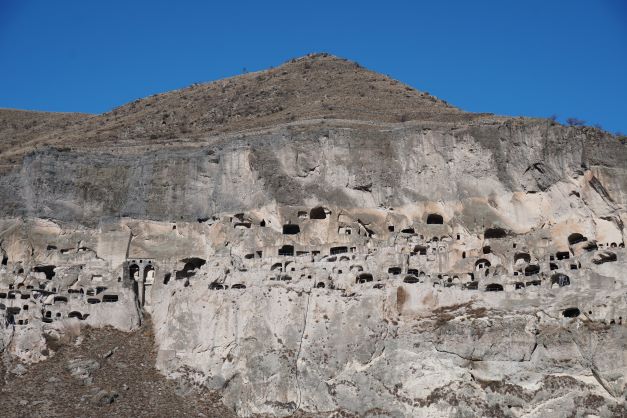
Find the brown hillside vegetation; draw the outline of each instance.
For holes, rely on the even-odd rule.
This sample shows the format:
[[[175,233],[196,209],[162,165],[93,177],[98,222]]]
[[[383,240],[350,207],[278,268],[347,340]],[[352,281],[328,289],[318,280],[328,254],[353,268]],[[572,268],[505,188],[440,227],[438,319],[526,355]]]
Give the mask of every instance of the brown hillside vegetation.
[[[413,120],[444,122],[466,122],[477,119],[484,119],[489,115],[464,112],[432,96],[385,76],[363,68],[357,63],[327,54],[312,54],[288,62],[276,68],[242,75],[152,96],[132,102],[100,115],[68,114],[0,110],[0,141],[3,145],[2,159],[5,164],[15,162],[21,155],[43,146],[66,147],[97,147],[136,144],[155,145],[175,142],[180,139],[187,141],[197,138],[250,129],[264,128],[300,120],[321,119],[342,119],[375,122],[403,122]]]

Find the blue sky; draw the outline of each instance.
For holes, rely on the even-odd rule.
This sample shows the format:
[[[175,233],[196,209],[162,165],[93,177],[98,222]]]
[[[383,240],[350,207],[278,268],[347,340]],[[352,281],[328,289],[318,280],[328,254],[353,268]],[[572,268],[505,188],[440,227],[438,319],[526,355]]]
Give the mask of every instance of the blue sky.
[[[200,82],[241,74],[243,67],[254,72],[311,52],[329,52],[352,60],[442,98],[466,110],[510,115],[576,117],[613,131],[627,132],[627,0],[424,1],[220,1],[70,1],[0,0],[0,107],[55,111],[103,112],[134,99]]]

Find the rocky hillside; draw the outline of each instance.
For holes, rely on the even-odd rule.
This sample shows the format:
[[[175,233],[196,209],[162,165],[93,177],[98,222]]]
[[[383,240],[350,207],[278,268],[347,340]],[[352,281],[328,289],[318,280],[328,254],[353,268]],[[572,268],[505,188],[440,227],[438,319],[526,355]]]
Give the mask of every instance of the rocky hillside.
[[[49,114],[0,110],[0,259],[0,307],[6,402],[15,404],[15,384],[74,390],[72,385],[41,383],[47,367],[56,370],[71,361],[97,360],[105,383],[72,394],[76,402],[110,400],[108,414],[126,415],[128,400],[108,375],[123,381],[129,376],[105,371],[88,343],[81,355],[55,341],[76,341],[75,329],[96,336],[104,327],[121,341],[125,331],[131,341],[141,332],[154,338],[154,356],[145,360],[177,384],[160,380],[148,367],[134,371],[166,393],[179,386],[193,388],[183,414],[207,411],[217,395],[224,406],[237,415],[478,416],[545,417],[623,416],[625,411],[627,318],[625,223],[627,219],[627,152],[621,139],[591,127],[565,127],[545,119],[515,118],[465,112],[438,99],[340,58],[319,54],[296,59],[276,68],[141,99],[101,115]],[[137,396],[138,404],[158,402],[149,396]],[[24,406],[42,413],[25,394]],[[175,406],[182,399],[163,396]],[[140,408],[154,417],[154,406]],[[83,405],[71,413],[84,414]]]

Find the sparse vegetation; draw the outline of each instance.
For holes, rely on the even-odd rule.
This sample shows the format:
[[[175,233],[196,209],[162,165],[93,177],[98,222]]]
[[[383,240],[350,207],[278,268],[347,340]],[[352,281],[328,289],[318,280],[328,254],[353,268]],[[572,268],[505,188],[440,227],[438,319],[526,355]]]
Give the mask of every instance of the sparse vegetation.
[[[569,126],[574,127],[580,127],[585,125],[585,121],[574,117],[570,117],[566,119],[566,122]]]

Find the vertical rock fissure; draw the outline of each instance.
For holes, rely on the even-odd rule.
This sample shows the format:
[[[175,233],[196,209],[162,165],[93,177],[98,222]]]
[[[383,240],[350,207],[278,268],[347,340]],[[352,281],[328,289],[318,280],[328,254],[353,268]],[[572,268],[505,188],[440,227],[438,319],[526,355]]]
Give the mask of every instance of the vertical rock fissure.
[[[300,357],[302,349],[302,344],[305,333],[307,322],[310,301],[311,293],[311,288],[307,293],[307,302],[305,311],[304,315],[303,326],[300,339],[299,346],[295,362],[295,374],[298,393],[298,400],[297,405],[292,415],[297,412],[300,408],[302,399],[301,390],[299,378],[299,369],[298,364]]]

